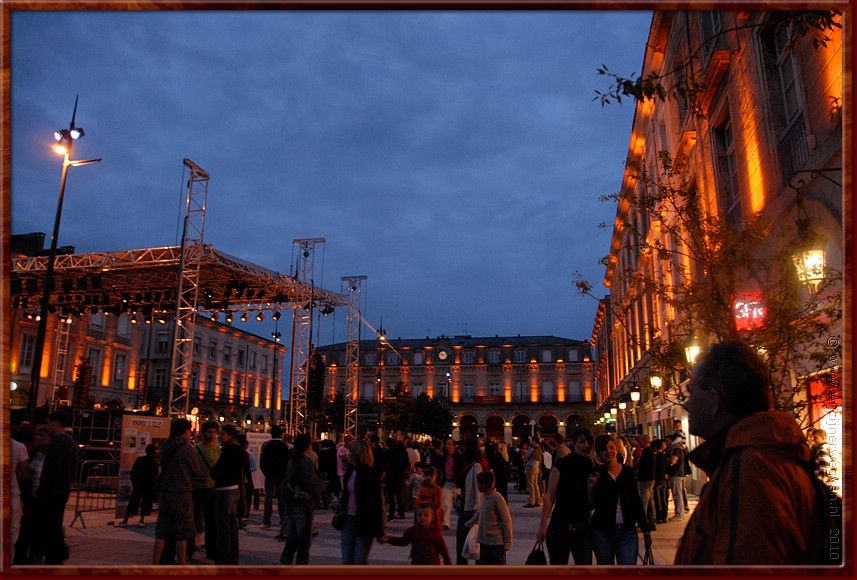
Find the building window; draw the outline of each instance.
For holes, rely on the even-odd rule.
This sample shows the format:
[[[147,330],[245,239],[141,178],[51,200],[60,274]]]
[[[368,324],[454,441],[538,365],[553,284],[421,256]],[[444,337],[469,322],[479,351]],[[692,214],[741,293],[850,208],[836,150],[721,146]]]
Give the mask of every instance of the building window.
[[[223,359],[223,363],[229,363],[231,358],[231,352],[232,348],[231,345],[227,344],[225,346],[224,344]]]
[[[127,360],[126,354],[115,354],[113,376],[114,382],[114,386],[118,388],[124,388],[125,369]]]
[[[541,362],[544,363],[548,363],[553,362],[553,356],[552,351],[548,349],[543,349],[541,355]]]
[[[738,170],[734,138],[731,121],[728,115],[728,102],[725,107],[727,112],[722,121],[715,127],[713,132],[715,143],[715,149],[717,157],[718,185],[718,199],[721,213],[730,225],[736,225],[742,217]]]
[[[208,358],[210,359],[214,359],[216,358],[217,346],[217,342],[213,340],[209,342],[208,351]]]
[[[514,354],[515,363],[519,364],[523,364],[527,362],[526,351],[524,350],[516,350]]]
[[[169,351],[169,333],[165,332],[158,332],[156,338],[157,342],[156,347],[156,352],[161,353],[165,353]]]
[[[580,360],[579,355],[579,351],[576,349],[569,349],[568,354],[568,361],[571,362],[576,362]]]
[[[413,382],[411,392],[412,396],[416,398],[425,393],[425,388],[423,382]]]
[[[240,368],[244,365],[245,359],[245,350],[240,348],[238,349],[237,358],[237,364]]]
[[[530,395],[527,381],[523,380],[517,380],[515,383],[515,388],[513,396],[513,402],[530,402]]]
[[[200,354],[201,344],[201,338],[197,337],[194,340],[193,349],[193,353],[194,355],[198,355]]]
[[[215,378],[213,374],[207,374],[206,379],[206,393],[209,395],[213,395],[215,391]]]
[[[437,388],[438,398],[444,398],[444,399],[448,398],[448,381],[438,381]]]
[[[189,390],[192,390],[199,393],[199,375],[198,371],[191,371]]]
[[[35,339],[30,335],[22,335],[22,342],[20,354],[20,369],[31,369],[33,363]]]
[[[103,331],[105,327],[105,314],[100,311],[99,312],[90,316],[90,328],[95,330],[99,330]]]
[[[568,390],[568,400],[571,402],[581,402],[583,399],[583,395],[581,386],[581,382],[576,380],[569,381]]]
[[[221,377],[221,393],[228,393],[230,388],[230,380],[228,374],[224,375],[226,376]]]
[[[488,352],[488,363],[491,364],[499,364],[500,362],[500,351],[494,350]]]
[[[262,356],[261,367],[261,372],[263,373],[267,373],[268,369],[268,358],[267,354]]]
[[[549,403],[556,402],[556,396],[554,384],[552,381],[543,381],[541,385],[541,392],[539,398],[540,402]]]
[[[367,366],[375,366],[376,362],[376,358],[375,353],[366,353],[364,356],[364,364]]]
[[[491,381],[489,384],[489,396],[496,397],[501,395],[501,390],[500,385],[498,381]]]
[[[785,26],[779,26],[773,36],[774,48],[776,55],[776,65],[780,91],[783,97],[782,102],[784,109],[787,124],[794,120],[800,110],[799,88],[797,82],[797,67],[792,50],[790,29]]]
[[[162,389],[166,387],[167,379],[167,370],[164,368],[156,368],[154,371],[154,386],[157,388]]]
[[[473,364],[474,362],[474,353],[471,351],[465,351],[462,355],[462,364]]]
[[[701,32],[702,54],[707,61],[718,42],[714,38],[721,32],[721,15],[720,11],[714,10],[700,10],[698,13]]]
[[[130,337],[130,318],[127,313],[123,313],[118,316],[117,322],[117,336],[122,337]]]
[[[475,390],[473,382],[469,381],[465,381],[463,384],[462,400],[465,402],[472,402],[475,394]]]
[[[425,353],[422,351],[415,351],[413,354],[413,364],[416,365],[420,365],[424,364],[425,360]]]
[[[99,378],[101,377],[102,363],[102,352],[99,348],[90,347],[88,353],[89,361],[91,366],[90,387],[100,387],[99,382]]]
[[[256,353],[257,352],[253,351],[249,353],[249,364],[250,368],[255,370],[257,368],[256,365]]]
[[[385,359],[387,365],[394,366],[401,364],[399,356],[394,352],[387,352]]]

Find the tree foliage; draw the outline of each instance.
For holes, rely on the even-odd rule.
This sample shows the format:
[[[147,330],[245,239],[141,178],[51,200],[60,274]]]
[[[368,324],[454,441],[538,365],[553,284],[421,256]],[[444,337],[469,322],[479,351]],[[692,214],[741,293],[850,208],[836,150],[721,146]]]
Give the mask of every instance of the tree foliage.
[[[831,39],[830,32],[841,28],[841,12],[833,10],[801,11],[794,10],[777,11],[775,19],[761,23],[754,23],[725,29],[710,37],[703,40],[686,61],[675,68],[662,73],[652,72],[644,76],[633,73],[627,77],[611,71],[605,63],[597,70],[597,74],[611,78],[612,82],[606,91],[595,90],[596,95],[592,100],[600,100],[602,107],[613,102],[622,103],[623,97],[637,101],[658,100],[664,101],[670,98],[680,98],[685,101],[689,110],[698,117],[704,116],[700,102],[706,86],[693,63],[702,49],[717,41],[720,36],[745,28],[756,28],[762,26],[778,26],[787,27],[791,32],[792,43],[809,34],[813,34],[813,44],[817,50],[826,46]]]
[[[710,342],[741,338],[765,355],[773,381],[772,394],[776,408],[793,412],[799,421],[806,417],[807,403],[805,385],[796,384],[794,377],[806,376],[825,368],[833,352],[829,339],[841,320],[842,273],[827,266],[824,280],[815,292],[807,290],[799,282],[792,260],[797,232],[790,224],[775,223],[759,212],[738,224],[731,224],[717,214],[706,211],[695,187],[686,180],[683,167],[662,151],[658,175],[649,175],[644,168],[632,165],[628,168],[647,193],[642,198],[633,193],[609,195],[602,199],[628,205],[624,220],[617,226],[623,234],[623,248],[638,259],[616,273],[620,279],[611,286],[615,294],[629,288],[618,300],[612,296],[611,313],[623,327],[631,346],[642,350],[653,373],[673,379],[665,392],[668,400],[683,406],[685,395],[677,386],[689,374],[684,354],[685,343],[695,336]],[[735,318],[735,298],[751,293],[762,298],[758,308],[764,308],[763,325],[740,330]],[[667,313],[662,321],[656,314],[645,328],[637,330],[629,323],[642,304],[654,303],[653,311]],[[576,273],[574,283],[580,293],[592,296],[593,284]]]

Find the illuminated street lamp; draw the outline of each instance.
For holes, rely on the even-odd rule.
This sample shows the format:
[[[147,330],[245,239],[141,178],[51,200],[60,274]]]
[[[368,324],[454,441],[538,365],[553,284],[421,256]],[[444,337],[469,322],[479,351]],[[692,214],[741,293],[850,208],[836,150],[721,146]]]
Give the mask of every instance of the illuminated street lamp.
[[[631,401],[636,403],[640,401],[641,397],[641,393],[639,389],[640,388],[634,387],[630,392]]]
[[[40,306],[40,316],[34,348],[30,386],[27,404],[27,415],[33,418],[38,400],[38,395],[40,376],[50,299],[60,223],[68,168],[101,162],[101,158],[86,160],[70,160],[74,141],[84,136],[83,129],[75,126],[75,121],[78,97],[76,97],[72,118],[68,129],[59,130],[53,134],[57,142],[54,149],[57,153],[64,155],[56,214],[46,268],[43,294]]]
[[[825,239],[813,230],[808,218],[800,218],[796,223],[798,229],[795,253],[791,256],[795,265],[799,280],[813,292],[817,292],[819,284],[824,280],[825,260],[826,256],[825,249]]]
[[[698,357],[701,352],[701,347],[699,343],[698,339],[695,335],[692,340],[688,344],[685,348],[685,353],[686,359],[689,365],[693,366],[697,357]]]
[[[662,379],[660,376],[656,375],[652,375],[648,378],[650,379],[650,383],[653,388],[653,389],[658,390],[661,388],[662,384]]]

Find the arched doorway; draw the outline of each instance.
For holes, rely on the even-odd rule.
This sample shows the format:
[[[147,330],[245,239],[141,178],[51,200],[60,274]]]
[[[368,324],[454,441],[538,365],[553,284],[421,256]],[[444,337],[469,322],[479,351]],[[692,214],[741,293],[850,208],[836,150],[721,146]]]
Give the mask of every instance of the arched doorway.
[[[477,436],[478,430],[478,422],[475,416],[469,415],[465,415],[461,417],[460,424],[460,437],[463,438],[467,436]]]
[[[518,415],[513,418],[512,425],[512,433],[513,445],[520,446],[521,442],[532,435],[532,428],[530,424],[530,418],[525,415]]]
[[[557,433],[558,433],[558,421],[556,417],[552,415],[543,415],[539,420],[539,431],[541,438],[551,437]]]
[[[500,442],[504,441],[504,426],[505,422],[501,416],[496,414],[491,414],[486,420],[485,433],[488,441],[493,441]]]

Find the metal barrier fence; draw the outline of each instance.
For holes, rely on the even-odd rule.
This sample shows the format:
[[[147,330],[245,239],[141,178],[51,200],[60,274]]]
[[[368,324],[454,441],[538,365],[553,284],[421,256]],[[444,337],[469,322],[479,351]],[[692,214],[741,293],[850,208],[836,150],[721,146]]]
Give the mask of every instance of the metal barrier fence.
[[[71,528],[79,518],[84,530],[86,527],[83,514],[89,512],[115,510],[119,476],[118,478],[119,461],[105,461],[87,460],[80,463],[75,494],[75,513],[70,525]]]

